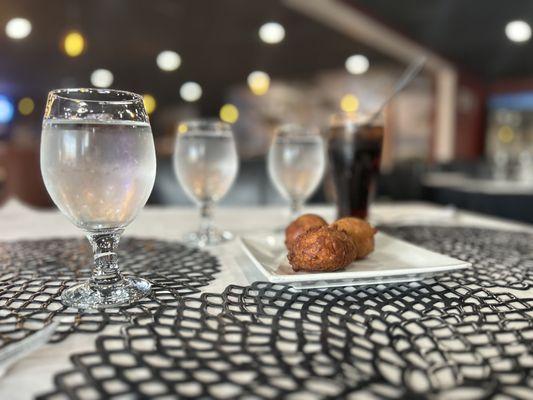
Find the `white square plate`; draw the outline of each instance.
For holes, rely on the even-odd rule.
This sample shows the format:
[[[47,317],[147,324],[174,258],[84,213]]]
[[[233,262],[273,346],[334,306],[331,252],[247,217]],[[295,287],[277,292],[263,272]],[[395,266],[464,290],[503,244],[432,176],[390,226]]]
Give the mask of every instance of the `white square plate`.
[[[433,252],[382,233],[376,235],[375,251],[366,258],[353,263],[339,271],[322,273],[302,272],[294,272],[287,260],[287,253],[284,243],[284,236],[280,234],[259,234],[249,235],[240,238],[242,247],[252,260],[254,265],[261,271],[270,282],[288,284],[298,289],[388,283],[418,280],[440,272],[466,268],[472,264]]]

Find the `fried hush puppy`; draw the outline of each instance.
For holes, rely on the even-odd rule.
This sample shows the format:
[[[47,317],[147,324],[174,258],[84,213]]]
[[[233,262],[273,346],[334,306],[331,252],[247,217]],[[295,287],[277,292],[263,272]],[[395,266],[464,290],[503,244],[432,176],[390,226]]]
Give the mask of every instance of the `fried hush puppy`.
[[[343,268],[350,264],[357,256],[357,248],[353,240],[344,232],[326,225],[324,226],[312,228],[298,236],[293,245],[289,250],[288,259],[294,271],[332,272]]]
[[[297,238],[302,234],[313,228],[317,228],[319,227],[326,226],[327,222],[321,217],[315,214],[303,214],[288,225],[285,231],[285,244],[288,249],[290,249],[294,243]]]
[[[358,250],[357,259],[361,259],[365,257],[369,254],[374,251],[374,236],[377,230],[364,220],[352,217],[345,217],[334,222],[331,226],[338,230],[346,233],[356,245]]]

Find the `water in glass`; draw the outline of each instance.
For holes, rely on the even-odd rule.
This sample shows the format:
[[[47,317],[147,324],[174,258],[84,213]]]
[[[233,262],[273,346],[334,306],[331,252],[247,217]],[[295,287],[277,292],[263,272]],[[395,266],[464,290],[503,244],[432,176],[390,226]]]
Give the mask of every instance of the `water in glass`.
[[[318,135],[296,134],[286,134],[281,131],[273,140],[268,155],[268,171],[271,179],[277,189],[283,197],[291,202],[293,217],[298,213],[301,206],[314,192],[318,187],[324,174],[326,161],[325,156],[324,140]]]
[[[146,123],[118,122],[102,122],[84,121],[74,123],[68,120],[53,120],[43,123],[41,155],[41,166],[44,182],[51,197],[60,210],[76,225],[82,229],[90,231],[124,227],[130,223],[148,199],[155,180],[155,152],[150,125]]]
[[[189,197],[198,203],[209,202],[217,202],[226,194],[233,183],[237,174],[238,166],[236,150],[232,136],[226,135],[214,135],[207,133],[185,134],[177,143],[174,158],[175,172],[180,183]]]

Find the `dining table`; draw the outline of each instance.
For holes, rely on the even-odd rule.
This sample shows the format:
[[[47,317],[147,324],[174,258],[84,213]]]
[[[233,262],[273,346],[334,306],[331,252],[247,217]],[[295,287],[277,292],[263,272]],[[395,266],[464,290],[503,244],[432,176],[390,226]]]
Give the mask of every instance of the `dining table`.
[[[216,210],[216,224],[235,233],[236,239],[217,247],[197,249],[183,245],[179,240],[199,223],[195,207],[146,206],[124,233],[120,247],[120,264],[124,273],[138,275],[152,282],[151,296],[129,306],[97,310],[79,310],[66,307],[60,301],[61,291],[89,276],[92,257],[85,235],[56,210],[34,209],[11,199],[0,210],[0,354],[56,323],[53,333],[47,341],[4,368],[0,362],[0,399],[162,399],[185,398],[244,399],[363,399],[432,398],[436,399],[533,398],[533,226],[427,203],[415,202],[373,204],[369,219],[381,231],[420,246],[472,263],[466,270],[447,272],[411,282],[298,290],[289,286],[268,282],[246,254],[238,237],[278,232],[289,221],[288,207],[222,206]],[[333,205],[310,205],[304,211],[316,213],[333,222],[336,216]]]

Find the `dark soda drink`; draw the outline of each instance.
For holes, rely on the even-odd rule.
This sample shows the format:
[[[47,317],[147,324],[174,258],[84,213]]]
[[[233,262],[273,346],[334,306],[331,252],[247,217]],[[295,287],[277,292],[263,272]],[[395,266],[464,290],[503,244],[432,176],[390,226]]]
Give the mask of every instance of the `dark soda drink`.
[[[330,128],[329,144],[328,149],[330,166],[336,191],[338,217],[352,216],[365,219],[368,214],[368,206],[373,193],[377,176],[379,172],[384,129],[382,124],[378,122],[361,124],[346,121],[341,124],[333,124]]]

